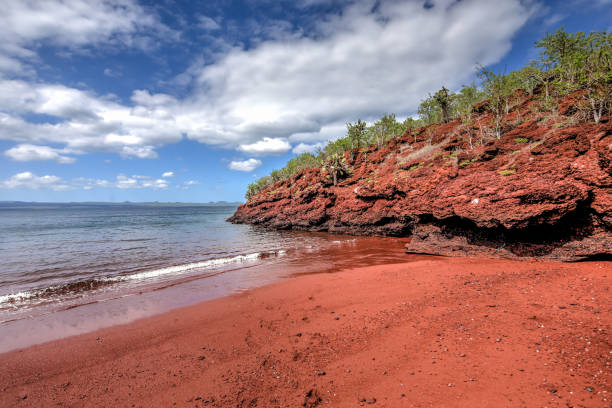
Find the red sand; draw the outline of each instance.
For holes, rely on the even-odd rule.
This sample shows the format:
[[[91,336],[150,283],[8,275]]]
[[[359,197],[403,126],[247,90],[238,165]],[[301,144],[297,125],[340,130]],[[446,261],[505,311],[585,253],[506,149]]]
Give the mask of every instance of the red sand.
[[[612,262],[568,264],[546,262],[521,262],[464,258],[420,261],[413,263],[367,267],[335,273],[306,276],[132,323],[0,355],[0,406],[182,406],[299,407],[330,406],[501,407],[611,407],[610,289]]]

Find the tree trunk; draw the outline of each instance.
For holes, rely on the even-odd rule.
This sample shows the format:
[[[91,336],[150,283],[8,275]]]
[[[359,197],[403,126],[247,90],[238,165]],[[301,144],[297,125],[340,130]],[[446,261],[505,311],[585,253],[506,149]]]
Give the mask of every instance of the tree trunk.
[[[596,106],[595,100],[591,98],[589,101],[592,107],[593,114],[593,118],[595,122],[595,123],[599,123],[600,119],[601,121],[602,111],[602,105],[598,110]]]
[[[497,139],[500,139],[501,137],[500,127],[501,123],[501,117],[499,116],[497,117],[496,118],[496,127],[495,132],[496,130],[496,135]]]
[[[337,170],[333,169],[335,170],[332,170],[333,185],[336,186],[337,184]]]

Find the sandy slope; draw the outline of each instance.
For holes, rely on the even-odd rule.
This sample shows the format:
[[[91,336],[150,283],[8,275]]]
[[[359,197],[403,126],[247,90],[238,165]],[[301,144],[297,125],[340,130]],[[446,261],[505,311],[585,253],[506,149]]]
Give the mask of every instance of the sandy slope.
[[[306,276],[122,326],[0,355],[0,406],[253,406],[265,407],[330,406],[501,407],[609,407],[612,391],[610,328],[612,321],[610,288],[612,268],[610,261],[572,264],[471,259],[463,258],[369,267],[328,274]]]

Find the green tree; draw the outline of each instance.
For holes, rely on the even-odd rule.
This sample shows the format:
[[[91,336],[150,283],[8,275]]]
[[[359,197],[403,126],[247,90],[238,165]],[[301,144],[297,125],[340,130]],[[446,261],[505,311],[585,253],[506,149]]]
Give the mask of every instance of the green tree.
[[[403,134],[405,130],[405,128],[403,124],[397,121],[395,114],[385,114],[383,117],[374,123],[370,130],[373,137],[374,141],[379,148],[383,147],[387,141]]]
[[[594,121],[598,123],[605,112],[612,113],[612,33],[598,32],[590,34],[587,40],[586,47],[586,56],[582,68],[577,75],[577,81],[580,86],[585,88],[585,97],[590,105]]]
[[[422,100],[418,108],[418,113],[420,118],[425,125],[430,125],[435,123],[439,123],[442,119],[442,113],[441,109],[439,105],[430,94],[426,99]]]
[[[403,125],[397,121],[396,116],[393,112],[392,114],[386,114],[379,120],[383,124],[384,134],[384,138],[385,142],[389,140],[397,137],[403,135]]]
[[[331,175],[333,184],[335,186],[340,178],[347,176],[351,174],[350,168],[347,163],[346,158],[342,155],[338,153],[333,153],[325,158],[321,165],[321,171],[327,171]]]
[[[416,129],[423,126],[423,122],[420,120],[416,120],[412,117],[408,117],[402,123],[404,130],[404,131]]]
[[[495,128],[496,135],[498,139],[501,137],[501,122],[503,115],[509,113],[510,103],[510,98],[516,88],[515,84],[511,76],[493,72],[480,66],[478,73],[482,81],[482,86],[488,100],[488,106],[494,112]]]
[[[352,148],[352,142],[348,136],[341,138],[329,142],[328,144],[324,149],[323,155],[343,154],[346,151]]]
[[[543,79],[544,79],[543,73],[538,67],[532,64],[517,71],[513,71],[511,74],[514,76],[514,80],[518,89],[524,89],[531,97],[533,94],[535,89],[540,83],[544,83]]]
[[[268,186],[273,184],[272,177],[266,176],[261,178],[254,183],[249,184],[245,196],[246,199],[249,200],[254,196],[259,193]]]
[[[417,135],[413,130],[414,130],[423,126],[424,126],[423,120],[421,119],[416,120],[411,117],[407,117],[402,124],[404,131],[404,132],[409,131],[410,133],[414,138],[414,143],[416,143],[416,139]]]
[[[315,168],[319,166],[319,162],[317,158],[313,154],[309,153],[302,153],[289,161],[283,170],[287,177],[290,177],[303,170],[309,168]]]
[[[347,135],[351,142],[351,148],[360,148],[362,144],[365,144],[366,140],[366,130],[367,124],[360,119],[354,124],[347,122]]]
[[[541,40],[536,43],[536,47],[541,49],[539,64],[551,72],[555,89],[562,95],[576,90],[583,89],[585,98],[595,122],[599,122],[605,112],[609,112],[612,101],[612,34],[605,32],[592,32],[588,35],[582,32],[578,32],[574,34],[568,33],[562,28],[553,33],[549,33]]]
[[[555,83],[557,90],[563,93],[571,92],[577,85],[576,77],[582,66],[586,57],[585,48],[587,38],[583,32],[572,34],[565,32],[563,27],[553,33],[549,32],[539,41],[535,42],[535,47],[541,49],[539,62],[544,71],[550,71],[555,79]]]
[[[440,108],[442,116],[442,121],[447,124],[449,120],[449,111],[451,110],[451,106],[453,102],[453,94],[448,92],[450,91],[443,86],[441,89],[434,94],[433,98]]]
[[[484,100],[484,93],[478,89],[477,85],[473,84],[469,86],[464,85],[454,98],[453,109],[453,116],[458,116],[461,118],[462,122],[467,124],[471,123],[473,110],[475,105],[483,100]]]

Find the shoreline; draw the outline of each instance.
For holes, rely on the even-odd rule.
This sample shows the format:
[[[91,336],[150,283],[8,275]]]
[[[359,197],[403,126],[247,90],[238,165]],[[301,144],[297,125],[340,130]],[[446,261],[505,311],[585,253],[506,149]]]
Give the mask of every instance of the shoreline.
[[[159,281],[144,280],[137,285],[127,286],[117,282],[100,292],[86,292],[66,302],[51,298],[37,306],[0,311],[0,354],[12,350],[85,333],[120,324],[125,324],[169,311],[266,285],[301,275],[334,272],[352,267],[412,261],[431,257],[405,254],[403,248],[404,240],[396,238],[334,236],[329,240],[332,244],[325,245],[289,248],[272,252],[258,252],[258,256],[240,255],[238,262],[218,265],[211,269],[203,268],[187,269],[186,273],[172,274],[171,279]],[[170,264],[154,271],[176,269],[176,265]],[[189,266],[211,262],[207,260],[202,262],[188,262]],[[138,273],[151,274],[151,270],[145,270]]]
[[[474,258],[449,258],[348,269],[336,273],[301,276],[121,325],[1,354],[0,397],[1,406],[67,406],[129,404],[140,406],[316,406],[320,405],[437,406],[609,406],[611,381],[609,347],[611,262],[566,263],[517,261]]]

